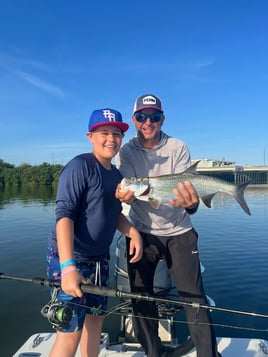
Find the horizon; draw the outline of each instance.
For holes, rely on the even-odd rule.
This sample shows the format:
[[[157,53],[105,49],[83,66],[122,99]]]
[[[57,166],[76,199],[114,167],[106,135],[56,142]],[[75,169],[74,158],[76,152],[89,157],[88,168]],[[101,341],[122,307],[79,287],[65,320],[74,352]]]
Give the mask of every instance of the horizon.
[[[54,165],[59,165],[64,166],[68,163],[67,162],[62,164],[63,163],[51,162],[53,163],[47,162],[42,162],[34,164],[30,164],[29,162],[25,161],[24,161],[19,164],[15,164],[7,161],[1,158],[0,157],[0,161],[2,160],[4,163],[9,164],[15,166],[15,168],[23,165],[38,166],[43,164]],[[221,166],[225,168],[228,167],[234,167],[238,166],[247,167],[268,167],[268,165],[267,164],[255,165],[239,165],[234,162],[230,163],[232,164],[228,164]],[[223,159],[215,159],[201,158],[195,159],[197,158],[193,158],[191,159],[192,163],[198,161],[217,161],[221,162],[226,160]],[[218,168],[219,166],[212,167],[210,166],[201,166],[198,168]],[[229,159],[228,162],[230,162]]]

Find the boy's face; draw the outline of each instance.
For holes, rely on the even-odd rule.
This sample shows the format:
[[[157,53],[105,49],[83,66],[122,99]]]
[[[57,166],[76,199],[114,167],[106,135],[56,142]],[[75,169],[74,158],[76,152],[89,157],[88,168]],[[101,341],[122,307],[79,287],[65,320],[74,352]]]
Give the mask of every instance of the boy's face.
[[[93,152],[99,161],[106,160],[111,161],[113,157],[117,154],[120,148],[122,141],[123,135],[122,131],[118,127],[110,125],[106,125],[96,129],[92,132],[87,132],[87,135],[90,141],[93,146]]]

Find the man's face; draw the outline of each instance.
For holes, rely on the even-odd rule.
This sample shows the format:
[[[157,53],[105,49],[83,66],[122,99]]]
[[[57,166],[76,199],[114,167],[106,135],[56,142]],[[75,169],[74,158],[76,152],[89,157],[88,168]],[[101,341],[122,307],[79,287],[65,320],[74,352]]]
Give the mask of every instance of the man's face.
[[[152,141],[153,143],[157,143],[159,139],[159,134],[164,120],[164,116],[163,113],[155,109],[151,108],[147,108],[142,110],[135,113],[132,118],[134,124],[137,130],[138,135],[142,141]]]

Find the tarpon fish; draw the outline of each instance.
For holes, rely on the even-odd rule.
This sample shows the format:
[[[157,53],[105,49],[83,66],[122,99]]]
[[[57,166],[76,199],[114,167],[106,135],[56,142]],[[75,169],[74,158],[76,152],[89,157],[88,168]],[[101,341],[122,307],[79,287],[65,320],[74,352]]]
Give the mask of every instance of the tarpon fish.
[[[199,197],[207,207],[211,208],[211,202],[215,194],[222,192],[233,196],[245,212],[249,215],[252,215],[244,198],[244,190],[250,182],[246,182],[238,185],[219,179],[209,176],[185,171],[184,173],[165,175],[155,177],[139,178],[134,177],[132,178],[124,178],[121,182],[121,191],[129,190],[133,191],[136,199],[146,201],[154,208],[158,209],[160,204],[165,204],[169,203],[170,199],[175,197],[173,189],[178,187],[178,183],[181,182],[190,181],[194,187]]]

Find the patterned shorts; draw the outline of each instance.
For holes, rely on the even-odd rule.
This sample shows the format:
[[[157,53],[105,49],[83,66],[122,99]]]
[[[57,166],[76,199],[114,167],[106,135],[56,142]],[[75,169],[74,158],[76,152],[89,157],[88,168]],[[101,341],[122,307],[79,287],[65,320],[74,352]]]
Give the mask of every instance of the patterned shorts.
[[[53,302],[61,302],[62,306],[66,306],[72,309],[72,318],[67,326],[57,328],[63,332],[72,332],[81,330],[83,325],[86,314],[97,316],[104,315],[107,309],[108,298],[105,296],[84,293],[81,298],[71,296],[65,293],[60,289],[53,288],[51,291],[51,295],[53,298]],[[87,282],[88,283],[95,285],[107,286],[109,275],[109,262],[108,259],[98,263],[93,261],[77,263],[77,269]],[[58,255],[49,248],[47,258],[47,275],[50,280],[60,280],[61,278],[59,259]]]

